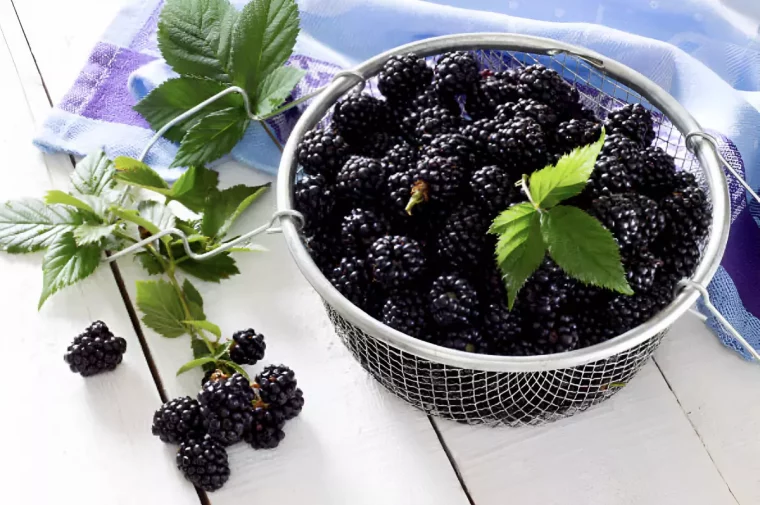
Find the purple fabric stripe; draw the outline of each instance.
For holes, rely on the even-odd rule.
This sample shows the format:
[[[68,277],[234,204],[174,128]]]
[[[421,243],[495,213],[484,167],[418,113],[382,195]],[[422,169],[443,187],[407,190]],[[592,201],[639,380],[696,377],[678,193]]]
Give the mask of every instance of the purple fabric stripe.
[[[745,210],[739,214],[732,224],[726,251],[721,263],[734,282],[746,309],[756,315],[760,315],[760,299],[757,295],[757,288],[760,284],[760,257],[757,253],[760,249],[760,234],[756,223],[749,212]]]

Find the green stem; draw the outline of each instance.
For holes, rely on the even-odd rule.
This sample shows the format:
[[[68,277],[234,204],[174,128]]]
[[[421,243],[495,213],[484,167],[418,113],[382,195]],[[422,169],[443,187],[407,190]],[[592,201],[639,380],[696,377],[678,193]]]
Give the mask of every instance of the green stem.
[[[528,182],[528,175],[524,174],[521,181],[521,188],[527,197],[529,201],[534,207],[537,211],[541,212],[542,210],[536,203],[533,199],[529,189]]]
[[[290,109],[299,105],[304,102],[313,98],[324,91],[326,88],[326,86],[316,90],[293,101],[274,111],[264,115],[258,117],[258,120],[263,121],[269,119],[282,113]]]
[[[277,139],[276,137],[269,127],[266,123],[266,121],[260,121],[260,123],[267,134],[272,141],[281,153],[284,151],[283,147]]]

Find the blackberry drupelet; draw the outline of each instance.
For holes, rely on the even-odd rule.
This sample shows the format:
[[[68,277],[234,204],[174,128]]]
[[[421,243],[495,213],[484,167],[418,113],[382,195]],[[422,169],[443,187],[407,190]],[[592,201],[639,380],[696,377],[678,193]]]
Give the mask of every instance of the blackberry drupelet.
[[[625,257],[623,262],[626,273],[626,277],[631,288],[638,294],[650,291],[654,284],[656,276],[663,262],[650,253],[645,251],[637,251]]]
[[[494,165],[490,165],[482,168],[473,173],[470,179],[470,186],[475,202],[488,212],[488,217],[492,219],[501,212],[505,210],[514,202],[518,199],[516,188],[505,171],[501,168]]]
[[[457,132],[459,127],[460,117],[452,112],[447,108],[439,105],[423,110],[419,113],[417,124],[415,130],[415,136],[420,142],[425,143],[430,142],[434,137],[438,135]]]
[[[352,93],[335,105],[332,120],[332,126],[352,145],[360,146],[372,132],[385,130],[387,126],[388,114],[385,103],[370,95],[361,93]]]
[[[255,394],[248,380],[238,372],[229,377],[205,383],[198,395],[198,401],[203,422],[209,436],[215,440],[225,445],[230,445],[239,441],[252,422],[253,407],[252,403],[255,398]]]
[[[412,214],[416,206],[426,202],[433,202],[445,204],[449,201],[458,199],[459,194],[464,182],[465,174],[459,162],[453,158],[445,158],[437,156],[431,158],[423,157],[415,169],[408,174],[412,185],[409,189],[409,196],[404,208],[408,214]],[[397,189],[404,189],[403,184],[401,188],[392,188],[392,200],[402,196],[403,191],[397,193]],[[394,180],[394,184],[400,183],[402,179]],[[393,207],[397,208],[400,202],[396,201]]]
[[[553,314],[544,318],[533,320],[529,327],[526,329],[527,337],[532,339],[537,354],[549,354],[567,352],[576,349],[579,343],[578,327],[573,316],[566,314]]]
[[[501,123],[505,123],[517,117],[528,118],[534,119],[542,128],[546,132],[553,130],[557,125],[559,119],[556,113],[551,106],[529,98],[521,98],[515,102],[506,103],[497,107],[496,112],[496,120]]]
[[[417,292],[406,292],[393,295],[384,303],[382,310],[382,322],[387,325],[405,334],[418,338],[426,331],[427,323],[427,308],[425,302]]]
[[[621,248],[622,252],[632,251],[646,247],[653,242],[662,230],[664,223],[664,218],[656,203],[650,199],[641,195],[631,194],[622,195],[602,196],[594,202],[591,212],[614,236]]]
[[[456,328],[441,332],[437,337],[436,343],[442,346],[456,350],[474,353],[486,354],[491,351],[491,347],[488,341],[477,328],[469,327],[467,328]]]
[[[68,364],[71,371],[86,377],[107,371],[114,370],[121,362],[127,346],[125,339],[114,336],[102,321],[95,321],[81,334],[75,337],[72,343],[68,346],[63,360]]]
[[[667,232],[674,240],[683,242],[690,241],[701,241],[707,236],[711,220],[709,205],[705,193],[697,186],[689,186],[684,189],[678,191],[663,199],[661,205],[667,224]]]
[[[488,304],[483,311],[482,329],[493,350],[498,354],[502,354],[516,341],[521,337],[523,321],[520,312],[516,310],[510,311],[505,303],[502,301]]]
[[[629,104],[609,114],[605,122],[606,131],[610,134],[621,134],[629,138],[637,143],[642,147],[650,146],[656,137],[651,113],[642,104],[636,104]]]
[[[469,173],[478,165],[478,155],[474,152],[468,139],[458,133],[442,134],[435,137],[423,148],[422,155],[426,158],[432,158],[436,157],[449,158],[454,162],[460,166],[462,171]]]
[[[576,148],[591,144],[597,141],[601,134],[601,124],[597,122],[586,120],[572,119],[558,125],[553,137],[554,143],[550,150],[557,155],[567,154]]]
[[[336,191],[338,196],[346,201],[359,204],[370,203],[381,199],[385,191],[387,175],[387,170],[381,161],[371,158],[352,155],[338,174],[336,180]]]
[[[510,102],[516,101],[519,97],[517,93],[517,78],[515,72],[504,72],[497,75],[487,76],[479,81],[467,95],[465,109],[468,115],[474,120],[495,117],[498,106]]]
[[[330,129],[323,129],[315,128],[305,134],[297,149],[298,162],[303,166],[305,173],[311,175],[322,175],[328,180],[333,180],[338,171],[343,165],[350,154],[348,145],[342,136]]]
[[[534,119],[525,117],[517,117],[507,122],[498,125],[493,133],[488,137],[487,148],[490,154],[503,162],[510,171],[520,175],[544,167],[548,161],[546,140],[543,131],[540,126]]]
[[[193,438],[181,443],[176,458],[177,467],[191,483],[197,487],[206,491],[214,491],[222,487],[229,477],[230,472],[227,453],[223,445],[207,436],[200,438]]]
[[[178,444],[190,438],[202,437],[204,433],[199,404],[194,398],[186,397],[176,398],[165,403],[154,413],[152,427],[152,434],[159,437],[164,443]]]
[[[371,245],[368,255],[368,262],[375,280],[388,290],[395,290],[409,286],[419,279],[425,270],[426,259],[420,244],[416,241],[405,236],[393,235],[380,238]]]
[[[557,72],[542,65],[536,64],[523,68],[518,74],[518,95],[523,98],[531,98],[539,102],[552,106],[561,117],[570,119],[580,108],[578,91],[567,83]]]
[[[323,175],[306,175],[295,183],[294,196],[295,208],[304,215],[307,229],[311,229],[315,227],[332,213],[335,204],[333,190]]]
[[[643,150],[641,155],[642,163],[642,170],[640,176],[637,181],[637,190],[643,194],[657,200],[659,200],[674,191],[676,182],[675,162],[674,158],[658,147],[654,147],[650,146]]]
[[[390,232],[390,224],[386,218],[374,211],[360,208],[354,208],[343,219],[341,225],[341,242],[345,250],[353,254],[363,253],[379,238],[386,235]]]
[[[477,63],[471,53],[459,51],[444,54],[436,63],[433,81],[433,87],[440,96],[448,96],[465,93],[469,92],[479,80],[479,71]]]
[[[285,419],[276,410],[270,407],[258,406],[254,409],[253,420],[250,428],[246,433],[244,439],[249,444],[255,449],[272,449],[277,447],[286,435],[282,429]]]
[[[350,301],[356,305],[362,307],[367,303],[370,280],[365,261],[362,257],[351,256],[340,259],[339,264],[333,270],[330,276],[330,280],[334,287]]]
[[[692,173],[684,171],[680,171],[675,173],[673,181],[674,188],[673,193],[678,193],[690,188],[698,188],[699,186],[696,180],[696,178]]]
[[[573,284],[571,280],[554,261],[547,257],[540,266],[525,283],[518,298],[518,305],[523,308],[526,318],[541,319],[547,318],[560,312],[562,307],[567,303],[568,294]]]
[[[396,173],[406,172],[416,167],[419,157],[419,149],[404,141],[401,141],[389,149],[381,161],[385,164],[389,176]]]
[[[438,236],[436,243],[437,256],[443,265],[454,267],[460,271],[468,271],[476,268],[484,254],[487,243],[487,233],[490,223],[486,215],[473,205],[464,205],[449,216]]]
[[[266,345],[263,335],[254,331],[256,330],[250,329],[237,331],[232,336],[233,344],[230,350],[230,359],[234,362],[240,364],[254,365],[265,356]]]
[[[294,371],[285,365],[270,365],[264,368],[255,378],[255,382],[259,396],[264,403],[272,405],[284,405],[294,396],[297,388],[297,382]]]
[[[412,53],[408,53],[404,55],[395,55],[388,59],[377,76],[379,89],[389,102],[400,104],[411,102],[416,97],[431,83],[433,76],[433,70],[426,64],[425,60]]]
[[[430,289],[429,308],[430,313],[435,322],[442,327],[471,326],[475,324],[479,316],[477,293],[466,280],[456,275],[440,275],[433,283]]]

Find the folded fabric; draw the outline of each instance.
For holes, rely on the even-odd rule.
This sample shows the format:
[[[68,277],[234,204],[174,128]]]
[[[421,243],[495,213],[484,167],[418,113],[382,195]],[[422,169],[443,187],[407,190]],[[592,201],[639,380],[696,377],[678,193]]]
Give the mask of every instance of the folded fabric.
[[[464,32],[508,32],[547,37],[592,49],[638,70],[668,91],[721,141],[721,150],[738,172],[744,174],[755,189],[760,185],[758,162],[760,139],[760,112],[751,104],[760,102],[760,53],[753,39],[721,16],[720,7],[700,0],[606,0],[595,2],[584,0],[551,0],[544,2],[489,0],[441,0],[435,3],[410,0],[300,0],[302,33],[289,64],[306,70],[306,75],[293,94],[297,98],[329,82],[336,72],[392,47],[427,37]],[[173,74],[160,58],[155,35],[161,0],[140,0],[125,8],[102,37],[70,91],[52,112],[35,141],[39,148],[82,155],[102,146],[109,156],[123,155],[136,156],[154,133],[132,107],[137,100]],[[709,289],[716,303],[756,348],[760,349],[760,296],[753,287],[759,284],[760,212],[754,212],[740,186],[732,182],[732,229],[730,243],[720,271]],[[275,172],[280,152],[259,125],[252,125],[230,156],[260,170]],[[145,159],[170,180],[178,175],[179,169],[167,169],[178,147],[162,138]],[[269,122],[279,142],[284,142],[305,104]],[[730,336],[710,321],[726,344],[739,349]],[[627,30],[621,31],[589,22],[600,23]],[[238,7],[245,1],[235,0]]]

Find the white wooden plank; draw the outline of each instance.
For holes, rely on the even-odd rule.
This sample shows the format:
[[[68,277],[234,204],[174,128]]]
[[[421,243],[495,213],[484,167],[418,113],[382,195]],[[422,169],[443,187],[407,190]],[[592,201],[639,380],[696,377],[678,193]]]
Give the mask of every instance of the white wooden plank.
[[[0,259],[3,287],[0,291],[0,304],[3,308],[4,349],[3,372],[6,382],[3,414],[0,418],[0,430],[3,434],[3,456],[6,460],[0,480],[0,503],[60,503],[75,499],[78,504],[199,503],[195,490],[181,478],[173,463],[170,450],[159,443],[150,433],[152,412],[161,401],[110,270],[105,267],[81,286],[63,291],[52,298],[40,312],[36,310],[41,284],[40,256],[2,255]],[[0,150],[3,154],[0,200],[40,195],[51,187],[49,171],[66,166],[66,157],[44,157],[30,144],[34,126],[27,96],[42,91],[31,84],[28,90],[22,87],[18,69],[28,67],[31,58],[16,20],[7,10],[9,3],[4,0],[0,5],[0,109]],[[86,379],[71,373],[62,358],[68,343],[94,319],[104,319],[115,333],[127,339],[128,349],[123,362],[115,372]]]
[[[455,459],[475,503],[482,505],[513,503],[524,505],[565,505],[570,503],[588,505],[683,505],[732,505],[736,503],[654,364],[650,362],[626,388],[608,401],[584,413],[546,426],[511,429],[466,426],[446,421],[437,421],[444,439]]]
[[[760,504],[760,404],[757,400],[760,389],[760,365],[742,360],[737,354],[725,348],[704,324],[694,316],[686,316],[677,322],[673,330],[674,335],[665,341],[658,351],[655,358],[672,389],[739,503],[749,505]]]

